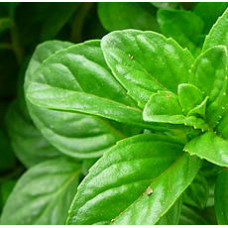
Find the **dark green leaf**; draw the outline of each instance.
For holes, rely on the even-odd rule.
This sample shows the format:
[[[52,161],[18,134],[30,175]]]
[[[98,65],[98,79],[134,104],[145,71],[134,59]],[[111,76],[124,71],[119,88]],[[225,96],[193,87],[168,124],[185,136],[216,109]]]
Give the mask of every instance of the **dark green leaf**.
[[[216,214],[217,220],[219,225],[228,225],[228,169],[225,169],[218,177],[217,182],[216,180],[215,195],[215,204]]]
[[[209,196],[209,185],[206,178],[204,176],[202,172],[199,172],[194,180],[191,184],[186,190],[183,195],[183,202],[196,207],[200,209],[204,209],[208,200]]]
[[[37,165],[27,171],[17,183],[4,208],[1,219],[1,224],[14,224],[21,225],[42,224],[40,225],[64,224],[69,206],[76,191],[76,187],[78,183],[78,176],[80,172],[80,167],[77,163],[59,159],[47,161]]]
[[[199,41],[203,31],[204,23],[197,15],[190,11],[180,10],[174,10],[162,9],[160,10],[159,10],[157,15],[158,19],[158,22],[161,28],[162,33],[167,36],[170,37],[174,38],[180,44],[184,47],[186,47],[194,53],[200,51],[200,47]]]
[[[181,213],[179,225],[207,225],[208,223],[199,213],[196,209],[197,208],[190,207],[186,205],[183,204],[182,211]]]
[[[194,10],[194,13],[201,17],[204,22],[204,33],[206,33],[207,34],[220,15],[224,12],[228,5],[228,3],[226,2],[199,2],[196,6]]]
[[[109,31],[119,30],[126,29],[134,29],[149,30],[158,31],[159,27],[156,20],[156,9],[148,3],[128,2],[102,2],[98,4],[98,14],[101,22],[105,29]],[[118,11],[118,17],[116,14]]]
[[[56,35],[61,29],[69,20],[69,19],[77,9],[80,4],[79,2],[69,2],[65,3],[61,2],[63,3],[55,3],[51,5],[50,4],[49,14],[47,18],[45,18],[41,32],[41,40],[51,39],[55,37]]]
[[[7,136],[1,128],[0,130],[0,164],[0,172],[8,170],[13,167],[16,163],[16,161],[15,157],[13,153],[13,151],[10,145],[10,142]]]

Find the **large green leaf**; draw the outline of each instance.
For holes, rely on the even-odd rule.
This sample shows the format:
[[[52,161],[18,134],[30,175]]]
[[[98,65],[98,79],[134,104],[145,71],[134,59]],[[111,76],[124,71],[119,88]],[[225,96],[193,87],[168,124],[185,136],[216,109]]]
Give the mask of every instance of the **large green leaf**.
[[[190,11],[181,10],[161,9],[160,9],[157,14],[158,22],[161,28],[162,33],[167,36],[170,37],[174,38],[180,44],[184,47],[186,47],[194,53],[199,50],[200,42],[199,44],[200,38],[201,34],[202,35],[204,23],[197,15]]]
[[[228,25],[228,9],[226,9],[226,10],[221,17],[219,17],[217,21],[213,26],[206,38],[203,46],[203,50],[213,47],[217,45],[224,45],[228,46],[228,30],[226,29]]]
[[[34,125],[31,120],[26,119],[19,109],[17,102],[13,102],[9,108],[7,115],[7,128],[11,139],[11,143],[13,148],[16,155],[19,159],[26,167],[30,167],[45,160],[54,158],[59,157],[61,153],[47,142],[45,138],[41,134]]]
[[[212,127],[216,126],[221,118],[223,114],[225,109],[226,104],[227,72],[227,51],[225,46],[217,46],[208,50],[200,55],[196,60],[192,68],[192,74],[189,81],[191,83],[198,87],[203,93],[204,95],[209,97],[207,106],[206,111],[206,119]]]
[[[168,39],[161,35],[153,32],[145,32],[134,30],[127,30],[123,31],[118,31],[110,33],[102,39],[101,46],[107,63],[112,70],[115,76],[128,91],[129,95],[133,97],[138,102],[139,106],[143,108],[146,103],[153,92],[157,92],[157,90],[161,90],[168,89],[175,93],[177,92],[177,87],[179,83],[183,83],[188,81],[189,73],[189,69],[192,63],[193,59],[189,51],[182,49],[173,39]]]
[[[218,177],[216,182],[215,193],[215,204],[216,214],[217,220],[219,225],[228,225],[228,169],[225,169]]]
[[[89,173],[80,186],[71,207],[67,223],[70,224],[107,224],[111,223],[118,224],[155,224],[168,211],[194,178],[199,168],[201,163],[199,159],[195,157],[191,157],[182,153],[182,145],[166,136],[161,136],[150,134],[144,134],[123,140],[104,154],[102,158],[91,168]]]
[[[64,224],[68,209],[76,191],[76,187],[78,183],[78,178],[80,171],[80,167],[77,163],[65,160],[57,159],[56,160],[48,161],[41,163],[28,170],[17,183],[4,208],[1,219],[1,224],[14,224],[21,225],[42,224],[40,225]]]
[[[228,141],[218,136],[213,132],[207,132],[195,138],[188,143],[186,145],[184,149],[184,150],[188,152],[192,155],[196,155],[201,158],[209,161],[217,165],[227,167],[228,165]]]
[[[129,132],[129,128],[122,125],[121,130],[118,130],[119,127],[101,118],[94,117],[80,114],[53,110],[39,107],[27,101],[30,113],[34,122],[48,140],[50,142],[62,152],[75,157],[96,157],[101,155],[106,149],[115,144],[116,141],[125,137],[124,134],[126,129],[126,135],[131,134]],[[113,95],[117,99],[130,100],[125,96],[125,92],[113,78],[105,65],[101,52],[99,50],[99,42],[85,44],[73,47],[73,49],[62,52],[46,61],[43,71],[48,74],[48,77],[53,83],[58,82],[60,86],[65,85],[68,89],[79,86],[79,85],[74,77],[79,78],[81,85],[85,87],[92,92],[95,91],[102,93],[104,87],[107,87],[105,93]],[[26,93],[28,86],[35,77],[36,80],[40,73],[39,66],[44,60],[58,49],[64,48],[61,42],[46,42],[39,46],[34,54],[27,71],[25,89]],[[64,62],[60,61],[66,61],[74,71],[70,72]],[[101,61],[101,66],[95,62],[94,60]],[[93,65],[91,69],[89,69],[87,64]],[[84,54],[93,60],[86,59]],[[78,65],[76,64],[75,60],[79,61]],[[80,61],[85,62],[82,65]],[[65,84],[67,80],[70,83]],[[57,104],[61,104],[59,100]],[[59,77],[58,81],[56,77]]]
[[[102,2],[98,4],[98,12],[99,18],[104,28],[110,31],[126,29],[132,29],[149,30],[158,31],[159,27],[156,20],[156,8],[148,3],[130,2]],[[118,11],[118,17],[116,14]]]

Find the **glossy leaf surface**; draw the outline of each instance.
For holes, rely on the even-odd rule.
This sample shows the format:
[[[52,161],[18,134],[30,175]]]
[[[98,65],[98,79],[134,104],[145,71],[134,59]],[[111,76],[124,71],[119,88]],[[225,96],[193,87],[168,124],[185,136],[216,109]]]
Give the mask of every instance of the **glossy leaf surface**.
[[[157,90],[170,90],[175,93],[177,92],[177,87],[179,83],[183,83],[188,81],[189,73],[189,69],[192,63],[193,59],[191,55],[188,51],[181,48],[174,40],[165,38],[165,37],[159,34],[151,32],[143,32],[135,30],[128,30],[124,31],[118,31],[110,33],[102,39],[101,45],[107,64],[112,70],[115,76],[127,90],[130,96],[134,98],[138,102],[139,106],[143,108],[145,104],[149,99],[152,93],[157,92]]]
[[[122,141],[108,151],[104,155],[90,170],[89,174],[82,183],[79,188],[70,210],[68,220],[68,224],[105,224],[109,223],[120,224],[154,224],[169,210],[180,195],[191,182],[199,169],[201,162],[195,157],[191,157],[182,153],[182,146],[168,137],[149,134],[137,136]],[[111,205],[111,209],[107,211],[107,208]],[[169,192],[164,190],[168,188]],[[118,170],[118,175],[115,174]],[[176,182],[177,178],[180,181]],[[100,183],[99,186],[95,183]]]
[[[207,132],[195,138],[188,143],[186,145],[184,149],[184,150],[188,152],[192,155],[196,155],[201,158],[205,159],[217,165],[227,167],[228,165],[228,141],[223,139],[212,132]]]
[[[124,137],[124,135],[110,123],[103,119],[80,114],[53,110],[42,108],[32,104],[29,101],[29,109],[33,119],[37,126],[45,137],[56,147],[62,152],[75,157],[98,157],[108,148],[113,145],[116,141]],[[43,71],[52,83],[59,83],[61,87],[66,83],[66,79],[60,80],[63,74],[66,77],[74,89],[79,85],[72,74],[64,64],[65,63],[58,63],[58,58],[62,61],[61,53],[52,59],[50,59]],[[34,80],[32,78],[35,71],[42,61],[50,55],[56,50],[61,48],[61,43],[49,43],[44,44],[39,47],[35,53],[26,76],[27,81],[26,86],[26,93],[29,82]],[[102,60],[102,56],[99,50],[98,42],[95,42],[95,45],[83,45],[72,49],[72,53],[76,48],[76,52],[74,55],[66,52],[65,61],[73,67],[76,67],[75,63],[75,59],[69,59],[69,55],[74,56],[80,61],[84,61],[83,53],[85,49],[91,47],[91,53],[87,51],[87,55],[97,56],[97,58]],[[95,90],[95,86],[90,83],[83,82],[83,77],[91,79],[90,74],[102,78],[100,74],[95,71],[99,69],[99,66],[88,59],[87,62],[93,64],[94,70],[89,70],[86,64],[81,65],[81,69],[75,68],[74,74],[78,75],[79,72],[81,76],[81,82],[91,90]],[[103,76],[108,76],[106,83],[107,87],[107,93],[109,94],[114,92],[117,100],[120,95],[109,89],[111,85],[116,85],[120,90],[121,88],[118,84],[107,71],[106,69],[101,66],[99,72],[103,72]],[[98,78],[94,78],[94,82],[98,91],[100,88],[100,93],[103,88],[104,82],[98,80]],[[37,77],[41,73],[38,68]],[[86,67],[87,71],[82,71]],[[64,119],[64,129],[62,125]],[[80,53],[77,54],[78,48]],[[99,54],[98,56],[96,50],[97,50]],[[50,103],[49,98],[48,99],[48,103]],[[105,66],[104,62],[101,63]],[[53,71],[50,73],[51,68]],[[36,61],[37,58],[40,61]],[[127,99],[122,96],[123,99]],[[77,101],[81,102],[83,101],[79,100]],[[81,53],[80,48],[82,48]]]

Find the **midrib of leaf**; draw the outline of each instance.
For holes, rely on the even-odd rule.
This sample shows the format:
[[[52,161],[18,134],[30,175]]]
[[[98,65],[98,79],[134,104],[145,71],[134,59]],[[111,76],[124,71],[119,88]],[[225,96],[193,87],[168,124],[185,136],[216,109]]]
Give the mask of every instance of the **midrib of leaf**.
[[[52,204],[52,203],[57,196],[66,189],[68,185],[75,179],[77,175],[81,173],[81,169],[79,170],[78,170],[75,172],[74,172],[70,178],[70,179],[67,180],[59,190],[55,193],[53,195],[51,198],[51,199],[48,204],[41,213],[36,219],[36,220],[33,225],[39,225],[39,223],[37,223],[37,219],[38,221],[42,216],[49,208]]]

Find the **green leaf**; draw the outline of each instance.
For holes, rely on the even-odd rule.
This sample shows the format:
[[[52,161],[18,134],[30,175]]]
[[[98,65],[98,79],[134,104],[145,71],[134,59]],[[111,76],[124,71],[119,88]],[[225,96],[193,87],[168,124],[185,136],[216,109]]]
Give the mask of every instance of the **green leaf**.
[[[13,179],[9,179],[1,183],[0,188],[0,205],[1,203],[0,207],[5,205],[6,202],[14,187],[17,181],[18,180]],[[1,207],[0,210],[2,209]]]
[[[224,166],[227,167],[228,165],[228,141],[223,139],[212,132],[208,132],[195,138],[188,143],[186,145],[184,149],[186,151],[192,155],[196,155],[201,158],[220,166]]]
[[[181,3],[179,2],[151,2],[151,5],[152,3],[155,7],[159,8],[170,9],[175,8]]]
[[[139,106],[143,108],[152,93],[157,92],[157,90],[170,90],[176,94],[178,84],[183,83],[188,81],[189,73],[189,69],[193,61],[192,57],[188,50],[182,49],[173,39],[168,39],[161,35],[153,32],[143,32],[135,30],[127,30],[125,31],[118,31],[110,33],[102,39],[101,46],[107,63],[115,76],[127,90],[130,96],[134,98],[138,102]]]
[[[47,18],[46,17],[42,27],[41,34],[41,40],[51,39],[55,37],[64,25],[68,22],[70,18],[77,9],[81,3],[77,2],[69,2],[65,3],[61,2],[62,3],[57,3],[51,4],[49,10],[49,14]]]
[[[169,137],[150,134],[144,134],[123,140],[104,154],[102,158],[91,168],[89,173],[79,187],[75,198],[71,206],[67,222],[69,224],[107,224],[111,223],[118,224],[155,224],[171,207],[191,182],[197,173],[201,163],[199,159],[182,153],[182,145]]]
[[[36,106],[27,101],[30,113],[35,124],[52,145],[62,152],[70,156],[87,158],[98,157],[117,141],[125,137],[125,135],[132,134],[128,132],[133,128],[122,126],[120,128],[105,119],[79,114],[47,109]],[[128,100],[125,97],[125,92],[112,77],[106,67],[98,46],[96,46],[99,42],[95,42],[95,48],[93,45],[85,44],[77,46],[71,50],[79,54],[74,54],[78,60],[85,59],[84,52],[93,59],[93,57],[103,65],[97,73],[96,70],[100,67],[95,63],[87,58],[87,63],[91,64],[96,69],[88,69],[86,63],[83,65],[79,64],[82,68],[80,72],[81,82],[91,91],[96,88],[98,92],[102,93],[103,86],[107,85],[107,94],[113,93],[116,100],[122,92],[122,98]],[[35,75],[39,74],[39,66],[42,61],[58,49],[61,49],[61,42],[55,43],[49,42],[45,42],[37,48],[32,59],[26,74],[26,81],[25,90],[27,93],[29,82],[33,80],[33,75],[37,69],[38,73]],[[71,55],[67,50],[66,52],[60,53],[54,58],[49,60],[46,64],[45,70],[52,69],[57,74],[48,74],[50,79],[55,83],[55,77],[60,77],[61,79],[63,74],[65,78],[69,77],[69,85],[77,84],[76,80],[73,80],[74,76],[70,72],[67,67],[59,63],[50,64],[56,61],[64,54],[66,60],[69,64],[73,63],[71,67],[76,67],[75,75],[76,73],[78,78],[79,67],[75,63],[73,58],[69,59],[68,56]],[[90,71],[86,74],[82,73],[84,68],[86,68],[85,72]],[[106,85],[103,80],[102,76],[106,77]],[[115,85],[118,91],[113,91]],[[87,83],[88,77],[91,81]],[[92,76],[94,75],[93,83],[92,80]],[[56,68],[56,64],[60,67]],[[103,75],[99,73],[103,71]],[[65,83],[65,79],[61,82]],[[120,132],[124,130],[124,134]],[[102,79],[98,80],[99,76]],[[118,88],[122,91],[121,93]]]
[[[200,89],[195,86],[191,84],[183,83],[185,84],[180,84],[178,87],[178,99],[183,111],[186,113],[187,113],[196,106],[200,104],[203,100],[203,95]]]
[[[188,117],[184,116],[184,114],[182,111],[181,107],[180,107],[177,95],[171,92],[167,91],[159,91],[159,92],[152,95],[146,105],[143,112],[143,118],[145,121],[154,122],[166,123],[173,124],[181,124],[194,127],[194,129],[200,129],[203,131],[207,130],[208,128],[207,124],[205,123],[203,119],[197,118],[193,116]]]
[[[4,208],[1,219],[1,224],[14,224],[21,225],[42,224],[40,225],[64,224],[69,206],[76,191],[76,187],[78,183],[78,176],[80,172],[80,167],[77,163],[65,160],[58,159],[54,160],[48,161],[39,164],[28,170],[17,183]]]
[[[225,11],[228,5],[228,3],[226,2],[199,2],[194,9],[194,13],[201,17],[204,22],[204,33],[206,33],[207,34],[220,15]]]
[[[199,172],[194,180],[191,184],[186,190],[183,195],[183,202],[192,206],[194,206],[200,209],[204,209],[208,200],[209,196],[209,185],[206,178],[204,176],[202,172]]]
[[[148,3],[130,2],[102,2],[98,4],[98,15],[103,27],[109,31],[119,30],[126,29],[132,29],[149,30],[158,31],[159,27],[156,20],[156,9]],[[115,15],[118,11],[118,16]]]
[[[205,225],[209,224],[200,214],[196,209],[197,208],[190,207],[186,205],[183,204],[182,211],[181,213],[179,225]]]
[[[26,167],[30,167],[35,165],[41,162],[46,160],[51,159],[58,157],[61,153],[47,142],[45,138],[41,134],[34,125],[31,120],[27,120],[22,113],[21,113],[17,102],[13,102],[10,106],[7,113],[6,119],[8,132],[10,136],[12,146],[16,155],[19,159]]]
[[[207,106],[206,111],[206,118],[210,125],[213,127],[218,124],[218,123],[221,118],[224,111],[224,103],[226,98],[227,76],[227,71],[226,67],[227,59],[227,51],[225,46],[217,46],[208,50],[200,55],[196,60],[192,68],[192,74],[189,80],[189,82],[193,84],[199,88],[203,92],[204,96],[208,96],[209,97]]]
[[[204,50],[208,49],[217,45],[223,45],[228,46],[228,30],[226,29],[228,25],[228,9],[226,9],[222,16],[218,18],[217,22],[215,23],[209,33],[206,38],[203,46],[203,50]]]
[[[168,211],[156,224],[157,225],[178,225],[182,209],[182,200],[181,198],[177,200],[174,204]]]
[[[215,193],[215,204],[216,214],[217,220],[219,225],[228,225],[228,171],[226,168],[218,177],[216,182]]]
[[[157,14],[158,22],[160,26],[162,33],[168,37],[171,37],[175,39],[178,43],[184,47],[186,47],[194,53],[199,51],[200,46],[199,41],[203,31],[204,23],[197,15],[190,11],[169,9],[160,9]]]

